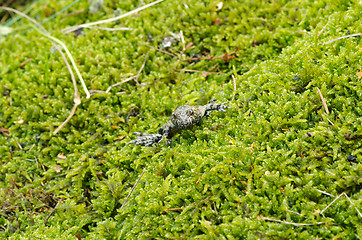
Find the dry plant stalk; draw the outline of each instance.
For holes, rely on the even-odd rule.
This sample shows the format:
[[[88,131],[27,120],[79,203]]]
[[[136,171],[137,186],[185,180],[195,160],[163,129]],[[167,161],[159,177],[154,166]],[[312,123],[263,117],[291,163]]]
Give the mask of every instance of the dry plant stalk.
[[[146,62],[148,55],[146,55],[143,63],[140,69],[136,75],[128,78],[120,82],[114,84],[108,87],[106,91],[96,90],[92,90],[92,93],[109,93],[112,88],[123,84],[124,83],[128,82],[132,80],[133,80],[138,84],[139,84],[138,79],[141,74],[141,73],[144,68],[146,64]]]
[[[317,90],[319,94],[323,104],[325,110],[328,115],[329,113],[328,107],[324,98],[319,88],[317,86]]]
[[[326,42],[324,42],[324,44],[328,44],[339,40],[342,39],[351,37],[360,36],[362,35],[362,33],[355,33],[357,34],[352,34],[336,38]]]
[[[331,197],[335,197],[335,196],[328,193],[324,191],[316,189],[316,191],[317,191],[321,193]]]
[[[319,213],[324,217],[323,212],[327,210],[332,204],[338,200],[341,196],[345,196],[348,200],[358,213],[358,214],[362,219],[362,215],[360,211],[356,208],[354,204],[351,200],[347,195],[347,194],[343,192],[344,193],[342,193],[338,196],[326,207]]]
[[[130,192],[126,198],[124,202],[118,211],[121,211],[123,207],[124,207],[128,200],[130,196],[134,190],[138,183],[142,177],[144,173],[144,170],[143,170],[141,175],[140,176],[137,180],[135,184],[132,188]]]
[[[225,53],[225,54],[221,56],[217,56],[199,57],[192,57],[187,59],[183,59],[180,61],[187,61],[189,62],[197,60],[209,60],[211,61],[215,59],[221,59],[225,61],[225,62],[229,62],[230,59],[235,59],[236,57],[234,56],[238,56],[237,51],[239,51],[239,49],[240,48],[236,47],[236,50],[228,54],[229,53]]]
[[[187,69],[173,69],[173,71],[186,72],[193,72],[198,73],[213,74],[224,74],[226,73],[219,72],[215,72],[203,71],[199,70]]]
[[[163,49],[159,49],[156,47],[149,45],[148,44],[149,47],[163,53],[173,57],[179,58],[176,54],[172,53],[169,52]]]
[[[318,32],[317,39],[319,38],[319,37],[326,28],[330,22],[330,18],[324,27],[323,27],[319,33]]]
[[[298,223],[288,222],[276,219],[274,219],[262,216],[263,215],[259,215],[258,218],[266,221],[278,222],[279,223],[290,225],[298,227],[301,227],[315,225],[319,225],[324,224],[324,222],[312,223]],[[362,218],[362,214],[357,208],[352,201],[347,195],[344,191],[343,193],[342,193],[338,196],[329,204],[321,211],[319,212],[324,218],[323,212],[325,212],[331,205],[337,201],[340,197],[345,196],[357,212],[360,217]],[[334,197],[334,196],[324,191],[318,190],[317,191],[322,193],[326,195]],[[293,211],[287,210],[291,212]]]
[[[122,84],[135,79],[136,77],[137,76],[133,76],[131,77],[130,77],[120,82],[114,84],[109,87],[108,88],[105,92],[105,93],[109,93],[109,92],[112,88],[117,86],[122,85]],[[100,91],[98,92],[102,93],[104,92]]]
[[[86,27],[88,26],[84,27],[85,28],[96,29],[108,31],[126,31],[133,30],[133,28],[122,27],[116,28],[99,27],[88,27],[90,26]]]
[[[53,135],[55,135],[68,123],[75,113],[76,109],[81,102],[79,98],[79,101],[78,101],[75,99],[74,98],[75,104],[72,109],[71,112],[66,120],[53,132]]]
[[[138,8],[126,13],[116,17],[98,21],[89,23],[82,24],[70,27],[65,28],[61,31],[64,33],[69,33],[77,30],[81,28],[86,27],[102,24],[116,21],[123,18],[131,15],[150,7],[163,1],[165,0],[158,0],[156,1]]]
[[[288,222],[276,219],[274,219],[262,216],[263,215],[259,215],[258,218],[263,220],[268,221],[276,222],[288,225],[290,225],[298,227],[303,227],[308,226],[319,225],[324,224],[324,222],[310,223],[298,223]]]
[[[0,9],[3,9],[12,12],[16,13],[32,22],[34,24],[35,24],[34,28],[42,34],[50,39],[53,43],[55,47],[61,55],[64,61],[71,76],[74,88],[74,100],[75,104],[70,114],[66,120],[53,132],[53,135],[57,134],[72,117],[74,114],[77,107],[81,102],[74,74],[68,61],[65,55],[60,47],[57,43],[59,43],[67,53],[69,58],[70,58],[80,79],[88,97],[90,97],[90,95],[78,70],[72,57],[70,53],[64,44],[59,40],[49,35],[49,32],[40,24],[36,21],[25,14],[17,10],[11,8],[5,7],[0,7]]]
[[[169,209],[165,209],[164,212],[171,211],[178,211],[183,209],[181,208],[171,208]]]

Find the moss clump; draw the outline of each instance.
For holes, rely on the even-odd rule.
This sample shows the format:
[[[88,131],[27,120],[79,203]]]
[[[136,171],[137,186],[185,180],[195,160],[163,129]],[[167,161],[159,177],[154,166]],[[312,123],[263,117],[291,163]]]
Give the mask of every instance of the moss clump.
[[[61,11],[73,1],[42,0],[34,3],[28,14],[38,19],[55,36],[63,41],[74,55],[88,87],[93,90],[105,90],[112,85],[138,73],[147,53],[146,65],[138,80],[140,84],[129,82],[114,88],[109,93],[97,94],[88,100],[84,100],[69,123],[55,136],[50,135],[67,117],[73,105],[73,85],[59,54],[50,52],[51,43],[33,30],[16,31],[1,40],[0,63],[0,157],[0,196],[1,202],[0,235],[5,238],[68,238],[81,237],[91,239],[174,238],[234,238],[298,238],[309,239],[313,237],[353,239],[362,235],[361,219],[355,208],[361,209],[362,163],[361,142],[362,88],[358,73],[361,69],[360,37],[349,38],[326,44],[327,40],[362,31],[359,21],[362,5],[356,2],[334,1],[243,1],[226,1],[222,9],[217,10],[217,2],[188,0],[182,4],[166,1],[108,26],[127,26],[135,30],[114,32],[84,29],[81,35],[62,35],[61,28],[114,16],[115,12],[124,13],[142,5],[141,1],[105,1],[102,10],[90,15],[87,1],[78,2]],[[185,104],[203,104],[214,98],[224,101],[230,100],[231,110],[226,113],[214,113],[199,126],[175,136],[171,146],[142,147],[126,146],[134,131],[155,133],[176,107]],[[181,42],[176,41],[167,50],[171,55],[157,50],[163,39],[182,30],[186,44],[193,42],[192,46],[186,50]],[[354,204],[341,197],[322,214],[318,214],[335,199],[321,191],[336,196],[344,191]],[[310,223],[315,225],[296,227],[278,222],[265,221],[262,217],[295,223]],[[143,170],[144,174],[125,205],[121,207]],[[325,113],[317,87],[325,98],[330,114]],[[28,23],[22,20],[10,26],[26,27]],[[235,93],[231,75],[236,77],[237,88]],[[204,74],[208,70],[220,74]],[[196,56],[202,60],[187,60]],[[173,69],[197,70],[186,72]]]

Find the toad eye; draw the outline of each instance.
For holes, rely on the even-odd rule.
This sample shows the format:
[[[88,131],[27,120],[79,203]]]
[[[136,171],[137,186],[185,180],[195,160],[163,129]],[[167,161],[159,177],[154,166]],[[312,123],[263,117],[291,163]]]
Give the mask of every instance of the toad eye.
[[[194,114],[194,112],[191,108],[190,110],[187,110],[187,115],[190,116]]]

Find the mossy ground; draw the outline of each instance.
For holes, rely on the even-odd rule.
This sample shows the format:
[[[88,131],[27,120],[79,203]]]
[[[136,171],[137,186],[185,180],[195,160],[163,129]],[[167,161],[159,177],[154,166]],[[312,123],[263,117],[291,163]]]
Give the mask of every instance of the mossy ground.
[[[86,100],[80,85],[82,103],[69,123],[55,137],[51,134],[68,116],[73,105],[74,90],[69,74],[59,54],[51,52],[52,43],[32,29],[27,21],[21,20],[11,24],[18,30],[0,40],[0,107],[0,186],[0,237],[14,239],[74,239],[81,236],[86,239],[233,239],[248,238],[303,239],[320,238],[351,239],[362,238],[362,220],[355,208],[362,210],[362,124],[362,83],[358,73],[362,67],[361,37],[348,38],[325,44],[328,40],[362,31],[362,4],[357,1],[225,1],[222,9],[218,10],[218,1],[165,1],[106,27],[125,26],[135,30],[112,32],[85,28],[82,35],[62,34],[61,28],[111,17],[142,6],[143,1],[104,1],[103,9],[90,15],[88,1],[79,1],[60,13],[71,1],[40,0],[34,2],[28,14],[43,23],[44,27],[66,44],[75,58],[88,87],[93,90],[106,90],[109,86],[137,73],[147,55],[146,65],[137,83],[129,82]],[[148,147],[124,145],[131,140],[133,131],[155,133],[176,107],[185,104],[205,104],[213,97],[234,107],[225,113],[214,113],[199,126],[175,136],[171,146]],[[183,53],[183,43],[176,41],[168,50],[179,57],[171,56],[157,50],[165,37],[182,30],[186,44],[194,44]],[[324,195],[321,191],[337,196],[344,191],[351,199],[354,206],[343,196],[320,215],[320,211],[333,201],[334,197]],[[309,223],[314,225],[298,227],[278,222],[265,221],[263,217],[294,223]],[[120,208],[143,171],[144,174],[124,207]],[[326,114],[316,87],[321,90],[330,112]],[[221,72],[205,76],[202,72],[180,72],[173,69]],[[199,61],[181,61],[196,55],[206,59]],[[235,52],[229,59],[209,57]],[[356,162],[346,161],[349,155],[356,156]],[[236,77],[236,93],[233,86],[232,74]]]

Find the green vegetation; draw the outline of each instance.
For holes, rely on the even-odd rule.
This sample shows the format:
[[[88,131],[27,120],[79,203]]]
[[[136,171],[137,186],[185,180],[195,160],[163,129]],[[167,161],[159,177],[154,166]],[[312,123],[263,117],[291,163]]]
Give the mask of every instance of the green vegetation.
[[[187,0],[180,2],[167,0],[133,15],[101,27],[130,27],[129,31],[110,31],[84,28],[81,35],[61,33],[62,28],[121,15],[152,1],[104,1],[103,8],[90,14],[88,1],[68,1],[40,0],[23,8],[55,37],[61,40],[69,48],[89,89],[105,91],[112,85],[137,74],[147,56],[145,65],[138,79],[112,88],[109,93],[96,93],[88,100],[78,80],[78,88],[82,101],[73,117],[57,135],[51,134],[68,116],[74,104],[74,89],[69,73],[59,53],[52,50],[52,43],[32,28],[27,20],[7,20],[3,25],[12,27],[15,31],[0,39],[0,238],[21,239],[203,239],[291,239],[295,238],[350,239],[362,238],[362,219],[357,210],[362,211],[362,132],[361,35],[326,43],[332,39],[361,32],[362,4],[358,1],[307,1],[225,1],[221,9],[218,1]],[[225,113],[214,113],[199,126],[175,136],[170,147],[163,144],[153,147],[124,145],[134,138],[132,131],[155,133],[176,107],[185,104],[204,104],[214,98],[233,106]],[[177,40],[164,52],[161,46],[163,38],[183,32],[184,43]],[[342,191],[350,198],[353,205],[344,195],[322,212]],[[329,110],[327,114],[317,89],[319,88]],[[232,75],[237,79],[235,92]],[[201,60],[186,60],[193,57]]]

